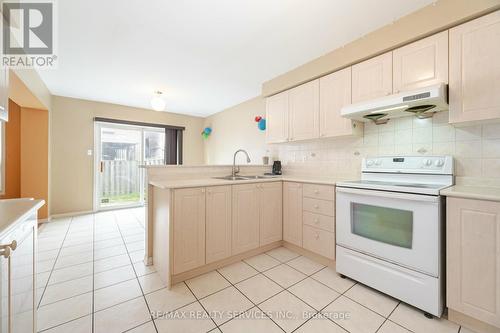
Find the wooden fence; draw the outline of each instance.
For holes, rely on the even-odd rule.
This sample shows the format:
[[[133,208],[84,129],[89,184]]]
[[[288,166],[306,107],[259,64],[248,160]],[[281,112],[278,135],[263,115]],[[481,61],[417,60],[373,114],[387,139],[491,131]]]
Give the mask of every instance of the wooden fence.
[[[143,177],[143,169],[138,166],[142,164],[138,161],[128,160],[103,160],[103,168],[101,186],[101,197],[111,197],[127,195],[137,193],[139,193],[141,184],[141,177]],[[159,165],[165,162],[162,160],[148,160],[143,163],[147,165]]]

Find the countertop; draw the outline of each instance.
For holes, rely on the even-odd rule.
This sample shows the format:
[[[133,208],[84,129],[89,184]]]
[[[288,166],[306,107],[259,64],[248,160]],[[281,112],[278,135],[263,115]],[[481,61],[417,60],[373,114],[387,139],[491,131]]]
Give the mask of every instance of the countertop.
[[[500,188],[498,187],[472,186],[466,185],[457,185],[441,190],[440,194],[444,196],[471,199],[481,200],[496,201],[500,202]]]
[[[8,199],[6,200],[0,200],[0,237],[4,236],[7,233],[14,228],[17,224],[21,223],[34,213],[41,207],[45,204],[45,200],[21,199]]]
[[[269,178],[258,179],[240,180],[235,181],[231,180],[227,180],[210,178],[188,179],[172,180],[153,180],[149,181],[149,184],[162,189],[172,189],[181,188],[200,187],[211,186],[228,185],[243,184],[256,183],[269,182],[284,181],[319,184],[326,185],[334,185],[338,180],[331,178],[327,178],[300,176],[288,176],[280,176]]]

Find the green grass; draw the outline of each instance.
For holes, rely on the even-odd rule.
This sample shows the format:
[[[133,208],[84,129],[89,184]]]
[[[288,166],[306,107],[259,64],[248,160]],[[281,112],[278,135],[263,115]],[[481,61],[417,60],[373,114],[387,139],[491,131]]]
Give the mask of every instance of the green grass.
[[[123,195],[111,196],[105,196],[101,198],[101,203],[106,204],[104,205],[119,204],[137,202],[140,200],[140,195],[137,191],[137,193],[132,193]]]

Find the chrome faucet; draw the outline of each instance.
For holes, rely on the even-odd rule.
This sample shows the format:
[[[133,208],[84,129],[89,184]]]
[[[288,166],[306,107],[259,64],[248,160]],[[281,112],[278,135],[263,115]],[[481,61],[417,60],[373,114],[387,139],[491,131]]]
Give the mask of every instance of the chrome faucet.
[[[238,172],[239,174],[240,170],[239,166],[236,167],[236,157],[239,152],[243,152],[246,156],[247,160],[247,163],[250,163],[251,161],[248,154],[245,150],[241,149],[238,149],[234,154],[233,158],[232,173],[232,177],[235,177]]]

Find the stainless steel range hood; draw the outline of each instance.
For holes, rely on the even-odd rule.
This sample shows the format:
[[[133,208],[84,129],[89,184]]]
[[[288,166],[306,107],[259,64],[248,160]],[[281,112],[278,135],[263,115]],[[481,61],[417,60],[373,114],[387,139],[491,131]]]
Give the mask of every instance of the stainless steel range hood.
[[[341,116],[363,122],[373,121],[377,124],[387,123],[388,119],[413,115],[419,118],[426,118],[431,117],[436,112],[448,110],[448,88],[446,84],[440,84],[386,96],[372,100],[365,101],[345,106],[341,110]]]

